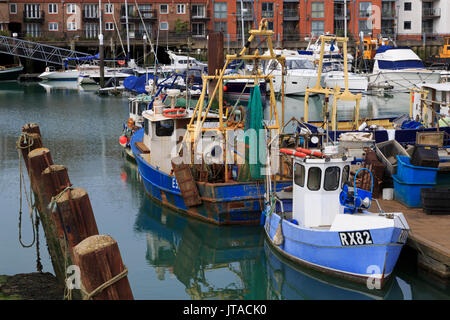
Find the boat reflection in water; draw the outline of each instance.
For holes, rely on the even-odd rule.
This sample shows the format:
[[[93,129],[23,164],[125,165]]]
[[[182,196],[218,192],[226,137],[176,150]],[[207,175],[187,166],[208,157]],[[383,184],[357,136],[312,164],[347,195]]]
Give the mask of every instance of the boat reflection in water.
[[[263,232],[259,226],[247,226],[219,227],[198,221],[176,214],[145,197],[142,201],[135,227],[136,231],[146,233],[147,243],[146,260],[155,267],[159,280],[164,280],[167,272],[173,273],[180,282],[186,287],[186,291],[192,299],[265,299],[265,289],[262,285],[257,283],[258,276],[264,271]]]
[[[397,276],[391,277],[388,282],[384,285],[382,290],[375,289],[370,289],[363,285],[329,276],[309,268],[298,266],[287,260],[275,251],[265,239],[264,248],[266,257],[268,290],[267,291],[267,299],[284,300],[360,300],[383,299],[392,299],[396,300],[411,299],[411,287],[404,281]]]

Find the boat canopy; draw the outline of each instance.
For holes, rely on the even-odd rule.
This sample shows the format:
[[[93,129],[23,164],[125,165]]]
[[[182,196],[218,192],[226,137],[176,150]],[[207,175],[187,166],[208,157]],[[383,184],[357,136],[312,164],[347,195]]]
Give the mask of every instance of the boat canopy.
[[[420,58],[414,51],[407,47],[401,47],[381,46],[377,51],[375,58],[377,60],[379,69],[389,69],[393,70],[412,69],[425,69],[425,66]]]
[[[70,57],[65,59],[65,68],[67,69],[69,60],[70,61],[84,61],[99,60],[99,53],[96,53],[98,54],[92,56],[78,57]]]

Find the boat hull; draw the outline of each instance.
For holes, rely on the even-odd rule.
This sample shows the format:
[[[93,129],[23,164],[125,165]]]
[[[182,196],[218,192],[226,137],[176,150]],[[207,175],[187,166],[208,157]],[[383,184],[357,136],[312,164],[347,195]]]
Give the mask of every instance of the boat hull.
[[[49,81],[55,80],[58,81],[77,81],[80,73],[78,70],[72,70],[68,71],[56,71],[44,72],[38,76],[40,77],[38,78]]]
[[[197,182],[197,186],[202,202],[199,206],[187,207],[185,203],[175,177],[162,172],[145,161],[136,147],[134,142],[142,141],[143,135],[143,129],[136,132],[132,137],[130,143],[146,193],[152,198],[166,206],[176,211],[204,221],[220,225],[256,225],[260,223],[261,212],[264,201],[263,197],[265,192],[264,181],[239,182],[225,183],[217,183]],[[292,181],[277,181],[276,186],[277,191],[281,191],[282,188],[292,185]]]
[[[334,276],[361,283],[366,283],[379,279],[381,288],[393,271],[404,243],[397,243],[401,233],[402,229],[393,227],[389,228],[370,229],[373,245],[364,245],[342,246],[339,231],[333,231],[302,228],[285,220],[280,224],[284,238],[283,242],[279,247],[273,242],[281,219],[277,213],[272,213],[266,220],[264,229],[270,244],[281,254],[294,262]]]
[[[0,70],[0,81],[16,81],[21,73],[22,73],[24,67],[22,66],[18,66],[14,67],[8,68],[4,70]]]
[[[374,87],[382,87],[386,85],[392,86],[394,91],[410,92],[409,88],[418,88],[418,86],[424,83],[439,83],[441,75],[440,76],[440,71],[418,70],[410,71],[400,70],[398,71],[381,71],[375,74],[369,75],[369,86]]]
[[[353,76],[349,75],[348,82],[349,91],[354,92],[366,92],[368,88],[368,81],[367,77]],[[333,88],[337,86],[341,88],[342,91],[345,87],[345,78],[341,75],[330,74],[325,77],[324,83],[326,87]]]
[[[285,95],[305,95],[306,89],[309,88],[314,87],[317,82],[317,74],[312,74],[309,72],[308,74],[300,75],[290,74],[288,73],[285,78]],[[281,92],[281,76],[275,76],[274,81],[274,91],[277,93]],[[321,85],[323,81],[322,79]]]

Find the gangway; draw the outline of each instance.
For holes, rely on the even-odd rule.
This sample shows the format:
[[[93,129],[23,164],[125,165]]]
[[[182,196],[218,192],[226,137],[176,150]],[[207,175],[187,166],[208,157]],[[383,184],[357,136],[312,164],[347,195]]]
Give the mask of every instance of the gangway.
[[[80,58],[89,56],[89,54],[67,49],[43,44],[7,36],[0,36],[0,53],[2,53],[26,58],[45,62],[47,64],[64,65],[67,58]]]

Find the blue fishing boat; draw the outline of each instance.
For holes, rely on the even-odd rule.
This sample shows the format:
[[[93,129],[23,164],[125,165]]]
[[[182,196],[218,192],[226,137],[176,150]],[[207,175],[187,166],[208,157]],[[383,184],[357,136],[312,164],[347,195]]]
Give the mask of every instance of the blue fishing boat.
[[[394,269],[401,250],[407,239],[409,227],[402,213],[368,213],[372,200],[371,192],[356,187],[357,176],[361,170],[356,173],[353,183],[349,181],[350,166],[352,159],[338,158],[316,158],[297,151],[291,151],[294,166],[293,191],[274,192],[268,202],[262,216],[269,243],[284,256],[297,263],[332,275],[381,288]],[[285,206],[290,199],[291,205]]]
[[[158,96],[154,101],[151,110],[143,111],[144,126],[131,137],[130,145],[140,173],[147,194],[164,205],[189,216],[219,225],[230,224],[259,224],[266,186],[264,182],[264,166],[259,155],[265,150],[266,144],[265,139],[274,140],[280,131],[275,95],[271,89],[270,104],[267,108],[270,120],[263,122],[263,106],[259,85],[251,89],[252,95],[247,107],[237,106],[228,109],[223,102],[224,82],[233,79],[252,79],[256,84],[262,80],[272,82],[273,76],[260,73],[245,76],[225,75],[228,63],[238,59],[258,60],[269,59],[285,59],[271,52],[272,55],[247,54],[248,45],[238,54],[227,56],[223,69],[215,75],[203,77],[202,93],[194,109],[176,107],[176,96],[171,96],[170,106],[164,105]],[[259,30],[250,30],[249,44],[256,35],[267,36],[266,41],[272,42],[267,29],[267,20],[262,20]],[[280,190],[291,185],[291,181],[279,176],[273,188]],[[252,129],[256,134],[248,139],[240,139],[237,133]],[[210,109],[217,95],[217,112]],[[211,85],[212,80],[217,83]]]

